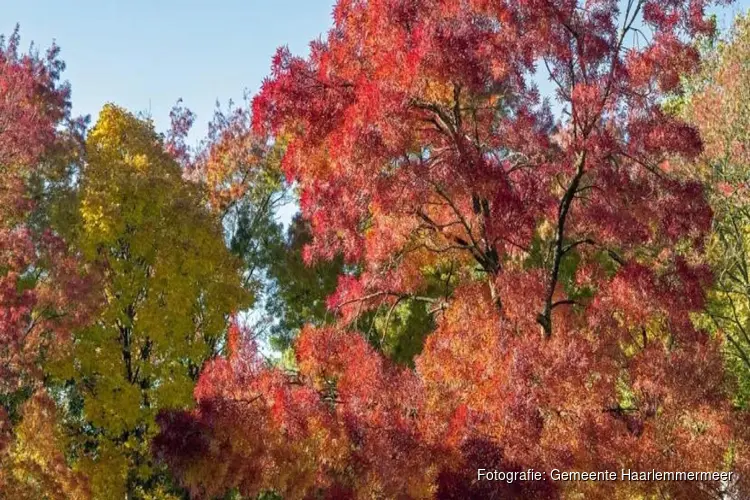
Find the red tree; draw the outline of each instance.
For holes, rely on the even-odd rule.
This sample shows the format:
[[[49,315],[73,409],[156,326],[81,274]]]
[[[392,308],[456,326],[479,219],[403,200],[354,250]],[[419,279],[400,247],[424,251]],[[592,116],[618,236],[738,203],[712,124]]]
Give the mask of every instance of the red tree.
[[[58,49],[53,46],[45,56],[18,53],[19,37],[17,29],[8,40],[0,39],[0,402],[0,491],[19,498],[47,491],[54,495],[75,495],[86,492],[82,478],[67,469],[64,454],[59,450],[52,401],[42,390],[22,405],[25,392],[18,389],[40,389],[42,382],[42,362],[64,351],[71,329],[85,321],[88,313],[88,282],[75,255],[70,252],[63,239],[50,228],[42,214],[46,196],[74,158],[79,122],[70,119],[69,88],[58,81],[64,65],[58,58]],[[23,417],[15,428],[11,421],[12,416]]]
[[[41,198],[37,190],[31,189],[35,183],[44,185],[53,181],[52,175],[61,163],[70,162],[75,132],[80,124],[70,118],[69,86],[59,83],[64,64],[58,57],[59,49],[54,45],[43,57],[36,53],[19,54],[19,37],[17,29],[0,47],[0,194],[0,393],[11,391],[40,373],[39,358],[43,353],[48,358],[54,348],[63,345],[71,328],[85,320],[87,283],[78,262],[65,243],[52,229],[33,221]]]
[[[341,315],[337,330],[308,330],[296,343],[302,388],[258,388],[244,410],[232,402],[234,391],[282,373],[269,369],[239,381],[235,370],[209,370],[202,381],[215,389],[197,394],[201,407],[166,426],[165,443],[185,425],[202,427],[196,438],[209,441],[219,432],[224,449],[246,449],[238,436],[248,428],[221,414],[228,403],[246,424],[296,458],[297,425],[334,421],[323,435],[307,429],[305,436],[323,439],[316,463],[335,464],[334,472],[317,470],[314,480],[289,480],[286,475],[308,473],[306,468],[269,469],[263,463],[275,454],[255,446],[257,475],[237,473],[218,482],[226,487],[276,487],[297,498],[337,483],[353,494],[415,497],[477,495],[464,474],[478,455],[490,454],[505,468],[718,470],[734,436],[718,343],[692,326],[690,314],[701,309],[710,275],[699,254],[712,218],[700,184],[672,173],[668,160],[677,156],[690,160],[702,151],[696,130],[661,110],[663,97],[680,91],[680,76],[699,64],[694,38],[712,32],[704,0],[546,1],[339,0],[327,39],[313,43],[307,60],[280,49],[253,109],[256,129],[289,139],[284,165],[286,174],[300,185],[302,213],[311,221],[315,237],[306,254],[310,260],[341,254],[363,272],[343,277],[329,305]],[[345,328],[360,314],[382,307],[392,308],[405,298],[432,302],[437,321],[412,372],[397,372]],[[592,496],[611,494],[608,488],[669,492],[697,499],[723,487],[717,483],[564,484]],[[556,120],[533,82],[538,76],[549,77],[564,111]],[[427,293],[427,274],[450,268],[444,294]],[[267,397],[291,392],[307,399],[296,411]],[[165,452],[180,472],[206,459]],[[320,379],[336,390],[335,404],[325,406]],[[282,419],[272,426],[251,412],[275,413]],[[561,493],[551,490],[506,493],[541,497]],[[202,486],[216,478],[195,474],[187,481]],[[283,484],[314,485],[290,493]],[[335,459],[323,454],[345,446]]]

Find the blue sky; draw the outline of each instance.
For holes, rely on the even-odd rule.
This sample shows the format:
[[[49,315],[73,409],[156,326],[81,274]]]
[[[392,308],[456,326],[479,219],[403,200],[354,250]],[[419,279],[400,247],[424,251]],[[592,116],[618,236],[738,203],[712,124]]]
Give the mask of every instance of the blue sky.
[[[65,78],[72,83],[74,110],[77,114],[91,114],[94,119],[105,102],[114,102],[136,112],[149,110],[160,130],[167,128],[169,110],[179,97],[199,116],[190,141],[196,141],[203,135],[217,99],[224,103],[230,98],[241,102],[244,89],[255,92],[269,71],[271,58],[277,46],[286,44],[297,54],[306,53],[309,41],[325,33],[331,25],[332,0],[78,0],[71,2],[56,0],[0,0],[0,32],[9,33],[17,22],[21,24],[22,46],[32,41],[45,48],[54,40],[61,46],[63,59],[68,63]],[[719,12],[720,27],[727,27],[736,13],[749,7],[750,0],[742,0]]]
[[[67,67],[64,76],[72,85],[74,110],[75,114],[91,114],[94,119],[105,102],[114,102],[136,112],[150,110],[158,129],[163,130],[169,125],[168,112],[179,97],[199,116],[190,139],[197,140],[204,134],[217,98],[224,104],[230,99],[241,101],[244,88],[255,92],[269,71],[272,56],[278,46],[286,44],[296,53],[306,53],[309,41],[325,33],[331,25],[332,0],[120,0],[78,0],[71,2],[56,0],[0,0],[0,32],[9,34],[17,22],[21,25],[22,48],[32,41],[44,49],[56,39]]]

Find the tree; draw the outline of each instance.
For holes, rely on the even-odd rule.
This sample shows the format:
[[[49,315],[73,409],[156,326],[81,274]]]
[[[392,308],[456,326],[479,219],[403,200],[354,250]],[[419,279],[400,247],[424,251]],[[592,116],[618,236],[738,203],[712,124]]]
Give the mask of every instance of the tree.
[[[61,153],[75,130],[70,114],[69,87],[59,81],[64,65],[58,58],[59,50],[54,45],[43,58],[38,53],[20,54],[18,50],[20,39],[18,29],[0,45],[0,84],[3,88],[3,99],[0,105],[0,253],[0,397],[40,378],[42,359],[53,357],[57,347],[66,345],[71,329],[85,322],[87,301],[85,291],[89,283],[79,262],[54,228],[36,223],[45,202],[44,193],[34,192],[35,185],[52,182],[51,169],[61,160],[54,155]]]
[[[268,285],[265,308],[268,316],[278,321],[270,327],[272,346],[281,351],[288,349],[305,324],[322,325],[334,320],[327,308],[326,299],[335,290],[338,276],[342,270],[341,258],[328,262],[320,262],[310,266],[305,264],[302,254],[303,248],[311,239],[309,228],[304,219],[298,215],[293,218],[284,238],[283,229],[279,224],[275,237],[265,245],[265,255],[263,261],[267,268]]]
[[[236,326],[232,329],[229,358],[213,360],[203,372],[195,393],[198,405],[195,411],[164,413],[160,416],[163,430],[155,442],[157,453],[172,465],[195,498],[213,498],[236,486],[243,496],[253,497],[267,490],[274,490],[284,498],[301,498],[316,494],[323,498],[350,498],[356,491],[363,496],[380,495],[391,498],[409,493],[415,497],[428,497],[434,472],[430,466],[430,457],[419,440],[415,420],[409,409],[419,407],[421,398],[412,372],[391,367],[359,336],[351,336],[341,330],[305,328],[296,342],[300,369],[292,384],[281,369],[266,367],[247,331]],[[393,474],[393,467],[400,467],[401,474]]]
[[[75,426],[79,439],[74,448],[78,469],[90,476],[93,495],[97,498],[152,498],[148,495],[169,495],[169,479],[150,456],[150,438],[158,431],[154,417],[159,410],[190,406],[193,383],[204,362],[221,352],[229,315],[250,305],[250,297],[241,286],[239,263],[224,246],[219,221],[203,205],[203,194],[197,186],[184,180],[179,163],[166,151],[162,138],[155,133],[152,125],[115,106],[106,105],[86,140],[87,160],[80,177],[80,222],[77,241],[87,260],[101,269],[102,281],[100,292],[104,305],[91,325],[77,332],[70,362],[57,367],[55,374],[66,383],[69,424]]]
[[[281,255],[282,226],[275,221],[276,211],[289,200],[289,188],[284,181],[279,165],[279,157],[284,147],[283,141],[277,140],[272,144],[252,130],[250,115],[246,108],[235,106],[231,101],[226,112],[218,104],[209,126],[208,134],[195,151],[186,148],[182,139],[192,124],[192,114],[178,103],[172,113],[172,132],[168,133],[171,152],[183,163],[186,178],[201,186],[206,206],[221,219],[225,240],[232,253],[241,259],[243,264],[243,285],[256,296],[255,311],[262,310],[265,302],[269,268]]]
[[[21,421],[14,430],[14,438],[11,447],[0,462],[3,472],[0,476],[0,498],[33,500],[44,498],[66,500],[81,500],[90,498],[86,474],[82,472],[75,472],[69,467],[64,452],[67,445],[63,429],[59,422],[54,400],[41,390],[23,404]]]
[[[162,443],[171,443],[187,429],[200,447],[161,446],[161,452],[197,494],[238,486],[246,492],[271,487],[296,498],[342,486],[353,496],[448,497],[458,491],[479,496],[460,474],[483,446],[511,468],[722,470],[730,444],[740,438],[741,424],[731,413],[720,343],[692,325],[691,316],[702,309],[712,277],[700,254],[713,217],[701,183],[670,170],[670,161],[695,159],[703,149],[698,130],[661,109],[665,97],[682,92],[680,75],[696,70],[700,57],[692,42],[715,28],[703,15],[710,2],[632,0],[486,2],[340,0],[334,10],[334,27],[325,39],[313,43],[306,60],[279,49],[269,78],[252,104],[257,131],[283,136],[288,144],[282,167],[299,186],[302,212],[311,224],[313,239],[304,252],[309,261],[340,256],[360,272],[343,274],[329,304],[338,315],[337,326],[304,332],[295,346],[301,387],[281,385],[279,372],[239,368],[241,361],[222,361],[199,382],[199,409],[166,418]],[[347,329],[366,311],[395,308],[404,300],[426,302],[435,322],[412,372],[397,370],[363,346],[361,338]],[[633,494],[707,498],[727,485],[700,483],[568,483],[541,495],[609,497],[614,487]],[[234,467],[252,455],[259,464],[277,464],[277,456],[290,456],[307,435],[327,443],[304,448],[331,469],[310,471],[306,463],[291,462],[269,480],[260,470]],[[533,83],[538,66],[553,83],[564,113],[556,120]],[[245,414],[278,450],[245,441],[230,426]],[[201,475],[198,464],[219,460],[207,450],[229,449],[226,465],[231,473]],[[237,391],[245,386],[250,391],[238,402]],[[419,480],[409,474],[420,463]],[[278,419],[267,424],[264,411]]]
[[[704,179],[711,188],[710,199],[715,214],[713,235],[708,250],[717,278],[711,297],[708,310],[710,320],[725,336],[731,356],[730,361],[743,382],[740,386],[739,403],[746,407],[750,378],[750,344],[745,331],[750,303],[745,280],[747,234],[750,224],[745,188],[750,157],[747,153],[749,114],[744,103],[746,99],[744,82],[750,83],[750,74],[744,69],[750,53],[748,21],[742,17],[737,20],[729,39],[710,51],[702,72],[690,82],[694,88],[680,108],[680,112],[699,128],[706,146],[700,161],[691,165],[697,177]]]
[[[267,337],[275,349],[285,351],[305,323],[321,324],[334,318],[327,312],[326,299],[334,290],[336,278],[342,268],[342,260],[339,256],[331,262],[306,263],[301,252],[310,238],[309,223],[296,216],[284,235],[284,226],[276,221],[278,211],[294,198],[294,189],[283,177],[279,164],[285,148],[284,138],[269,141],[251,129],[251,116],[246,108],[236,107],[231,103],[227,112],[218,108],[209,126],[209,133],[196,152],[190,152],[181,139],[192,124],[192,114],[180,105],[173,110],[173,130],[170,134],[171,148],[186,167],[186,177],[204,186],[208,196],[206,202],[221,217],[230,249],[244,260],[245,283],[259,298],[255,308],[261,318],[254,323],[254,335]],[[393,344],[392,353],[397,359],[410,362],[421,345],[421,329],[414,324],[424,318],[423,303],[417,303],[415,308],[405,301],[399,308],[386,316],[385,312],[366,319],[373,343],[381,346],[386,338]]]
[[[750,56],[750,19],[746,16],[739,16],[726,39],[711,43],[705,50],[707,54],[701,72],[688,81],[691,90],[677,105],[675,110],[699,129],[705,145],[700,160],[685,166],[687,171],[705,182],[709,189],[709,199],[715,215],[707,252],[716,276],[716,281],[710,292],[706,314],[702,319],[704,324],[723,338],[729,366],[737,381],[735,396],[735,405],[746,413],[750,397],[750,340],[748,328],[750,317],[750,279],[747,272],[750,262],[747,251],[750,243],[750,206],[747,188],[748,173],[750,169],[750,110],[747,106],[750,75],[746,64]]]
[[[84,497],[86,490],[85,480],[68,468],[63,452],[64,442],[56,422],[53,402],[43,390],[44,364],[67,355],[73,330],[86,323],[96,303],[89,291],[95,281],[75,251],[62,236],[60,227],[53,224],[55,199],[65,191],[70,172],[77,164],[83,120],[71,118],[68,84],[60,82],[64,64],[59,58],[59,49],[53,45],[43,56],[33,49],[24,55],[19,51],[20,37],[18,27],[9,38],[0,40],[0,223],[0,498]]]

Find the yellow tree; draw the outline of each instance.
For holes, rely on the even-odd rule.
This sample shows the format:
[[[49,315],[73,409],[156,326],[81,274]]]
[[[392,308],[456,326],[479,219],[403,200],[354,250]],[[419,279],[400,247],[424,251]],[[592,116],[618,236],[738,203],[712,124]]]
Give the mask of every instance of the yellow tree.
[[[71,470],[62,451],[66,445],[67,439],[60,424],[57,419],[58,413],[53,401],[45,391],[39,391],[23,404],[21,421],[14,430],[13,440],[5,454],[0,457],[0,498],[18,500],[35,500],[39,499],[62,500],[82,500],[91,498],[85,474]]]
[[[74,388],[70,393],[70,419],[78,426],[79,442],[74,451],[80,468],[89,474],[94,498],[169,498],[169,480],[150,457],[150,440],[157,430],[154,416],[162,409],[190,406],[194,382],[204,361],[221,351],[228,318],[234,311],[250,306],[251,298],[241,285],[240,264],[225,247],[220,223],[204,205],[199,187],[183,179],[181,167],[165,148],[163,138],[155,132],[152,123],[113,105],[106,105],[87,139],[87,162],[82,171],[77,239],[86,258],[101,267],[103,278],[102,293],[105,304],[95,321],[77,335],[71,362],[58,373]]]

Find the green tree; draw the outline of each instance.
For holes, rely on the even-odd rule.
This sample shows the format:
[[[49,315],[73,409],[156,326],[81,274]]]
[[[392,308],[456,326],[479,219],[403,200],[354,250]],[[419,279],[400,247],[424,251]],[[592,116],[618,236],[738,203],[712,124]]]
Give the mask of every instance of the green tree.
[[[268,238],[264,260],[267,267],[267,279],[265,306],[266,313],[277,321],[270,327],[271,333],[270,340],[272,346],[279,350],[286,350],[305,324],[311,323],[319,326],[333,320],[326,306],[326,298],[335,291],[338,276],[343,271],[343,263],[340,257],[331,261],[306,264],[303,257],[303,248],[311,239],[309,226],[298,213],[292,220],[285,234],[281,225],[276,224],[273,237]]]
[[[287,228],[274,221],[272,212],[263,222],[257,223],[251,231],[249,218],[242,217],[232,238],[231,249],[245,257],[245,261],[262,267],[263,275],[261,312],[264,316],[261,321],[267,325],[266,336],[272,349],[290,354],[293,342],[305,325],[322,326],[335,322],[335,309],[331,308],[329,299],[335,292],[340,278],[358,275],[361,270],[358,265],[345,265],[341,254],[330,260],[309,261],[305,259],[305,248],[312,240],[310,225],[298,212]],[[395,361],[404,364],[412,364],[414,358],[421,350],[425,336],[434,326],[431,311],[448,292],[457,272],[458,265],[451,260],[424,270],[427,284],[421,297],[406,296],[392,304],[387,304],[358,318],[355,324],[367,332],[370,343]]]

